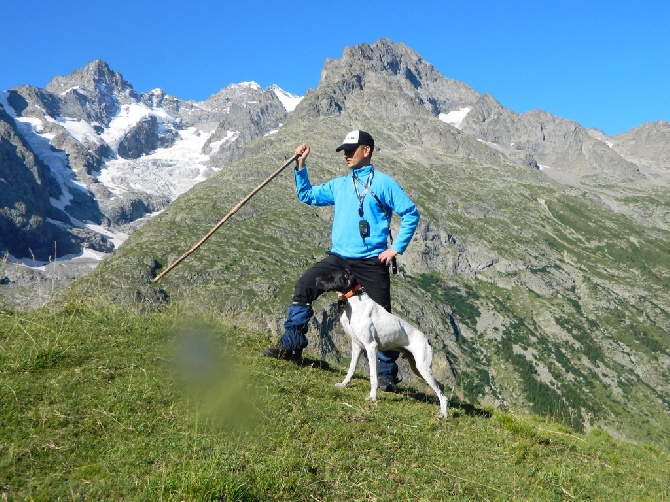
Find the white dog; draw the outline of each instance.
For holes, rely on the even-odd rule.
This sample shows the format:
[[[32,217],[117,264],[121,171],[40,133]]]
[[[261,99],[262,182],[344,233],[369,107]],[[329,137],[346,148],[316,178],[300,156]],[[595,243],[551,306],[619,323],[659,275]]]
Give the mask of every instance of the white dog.
[[[352,340],[352,353],[350,367],[344,380],[336,386],[345,387],[350,382],[354,374],[362,348],[366,349],[370,370],[370,381],[371,389],[367,400],[375,403],[378,384],[376,363],[377,351],[396,349],[404,350],[414,373],[422,377],[434,391],[438,397],[440,410],[439,418],[446,418],[448,402],[431,372],[433,351],[426,337],[421,331],[404,320],[390,313],[370,298],[350,272],[336,272],[336,273],[316,279],[317,287],[326,291],[336,291],[340,293],[340,297],[348,300],[341,318],[342,327]]]

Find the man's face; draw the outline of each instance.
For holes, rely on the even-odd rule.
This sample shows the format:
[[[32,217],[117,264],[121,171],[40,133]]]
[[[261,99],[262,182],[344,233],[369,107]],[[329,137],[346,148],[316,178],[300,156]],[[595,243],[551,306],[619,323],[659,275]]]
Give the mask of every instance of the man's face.
[[[353,169],[369,165],[370,161],[370,156],[371,150],[370,146],[364,145],[360,145],[355,148],[351,150],[343,150],[344,157],[348,167]]]

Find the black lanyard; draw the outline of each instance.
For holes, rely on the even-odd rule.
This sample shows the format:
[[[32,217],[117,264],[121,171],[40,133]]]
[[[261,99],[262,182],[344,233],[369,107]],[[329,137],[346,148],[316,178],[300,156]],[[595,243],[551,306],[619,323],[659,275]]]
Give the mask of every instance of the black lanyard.
[[[393,241],[393,237],[390,229],[392,212],[391,209],[387,210],[377,195],[372,190],[370,185],[374,174],[374,170],[372,166],[362,194],[359,193],[357,183],[363,186],[363,183],[352,172],[352,183],[359,202],[359,216],[363,219],[363,203],[365,195],[369,192],[375,199],[380,206],[382,210],[386,215],[388,219],[388,236],[392,245]],[[359,230],[364,241],[369,234],[369,223],[365,220],[361,220],[359,223]],[[391,268],[393,275],[398,273],[396,257],[391,258]],[[361,225],[363,222],[364,226]]]
[[[356,175],[352,173],[352,182],[357,198],[359,202],[359,216],[363,218],[363,203],[365,195],[369,192],[371,192],[370,185],[374,174],[374,170],[375,169],[371,168],[368,178],[364,186],[362,181],[356,177]],[[362,194],[360,194],[358,188],[357,183],[363,186],[364,190]]]

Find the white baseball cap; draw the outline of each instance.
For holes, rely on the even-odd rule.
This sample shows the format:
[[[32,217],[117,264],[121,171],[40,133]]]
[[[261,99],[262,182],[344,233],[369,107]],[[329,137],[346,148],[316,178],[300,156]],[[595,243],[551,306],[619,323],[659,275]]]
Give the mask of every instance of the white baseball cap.
[[[336,149],[336,153],[342,150],[351,150],[355,149],[358,145],[366,145],[371,146],[374,150],[374,140],[371,135],[367,132],[362,130],[353,130],[347,134],[342,144]]]

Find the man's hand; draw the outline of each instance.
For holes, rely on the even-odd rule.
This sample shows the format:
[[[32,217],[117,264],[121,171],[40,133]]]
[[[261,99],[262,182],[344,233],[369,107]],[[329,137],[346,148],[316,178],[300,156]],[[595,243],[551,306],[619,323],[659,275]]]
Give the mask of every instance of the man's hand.
[[[391,247],[383,252],[378,256],[378,259],[387,266],[390,266],[392,258],[396,256],[399,253]]]
[[[305,164],[306,159],[310,151],[310,147],[306,144],[302,144],[295,149],[296,160],[297,164],[296,169],[299,170],[303,168]]]

